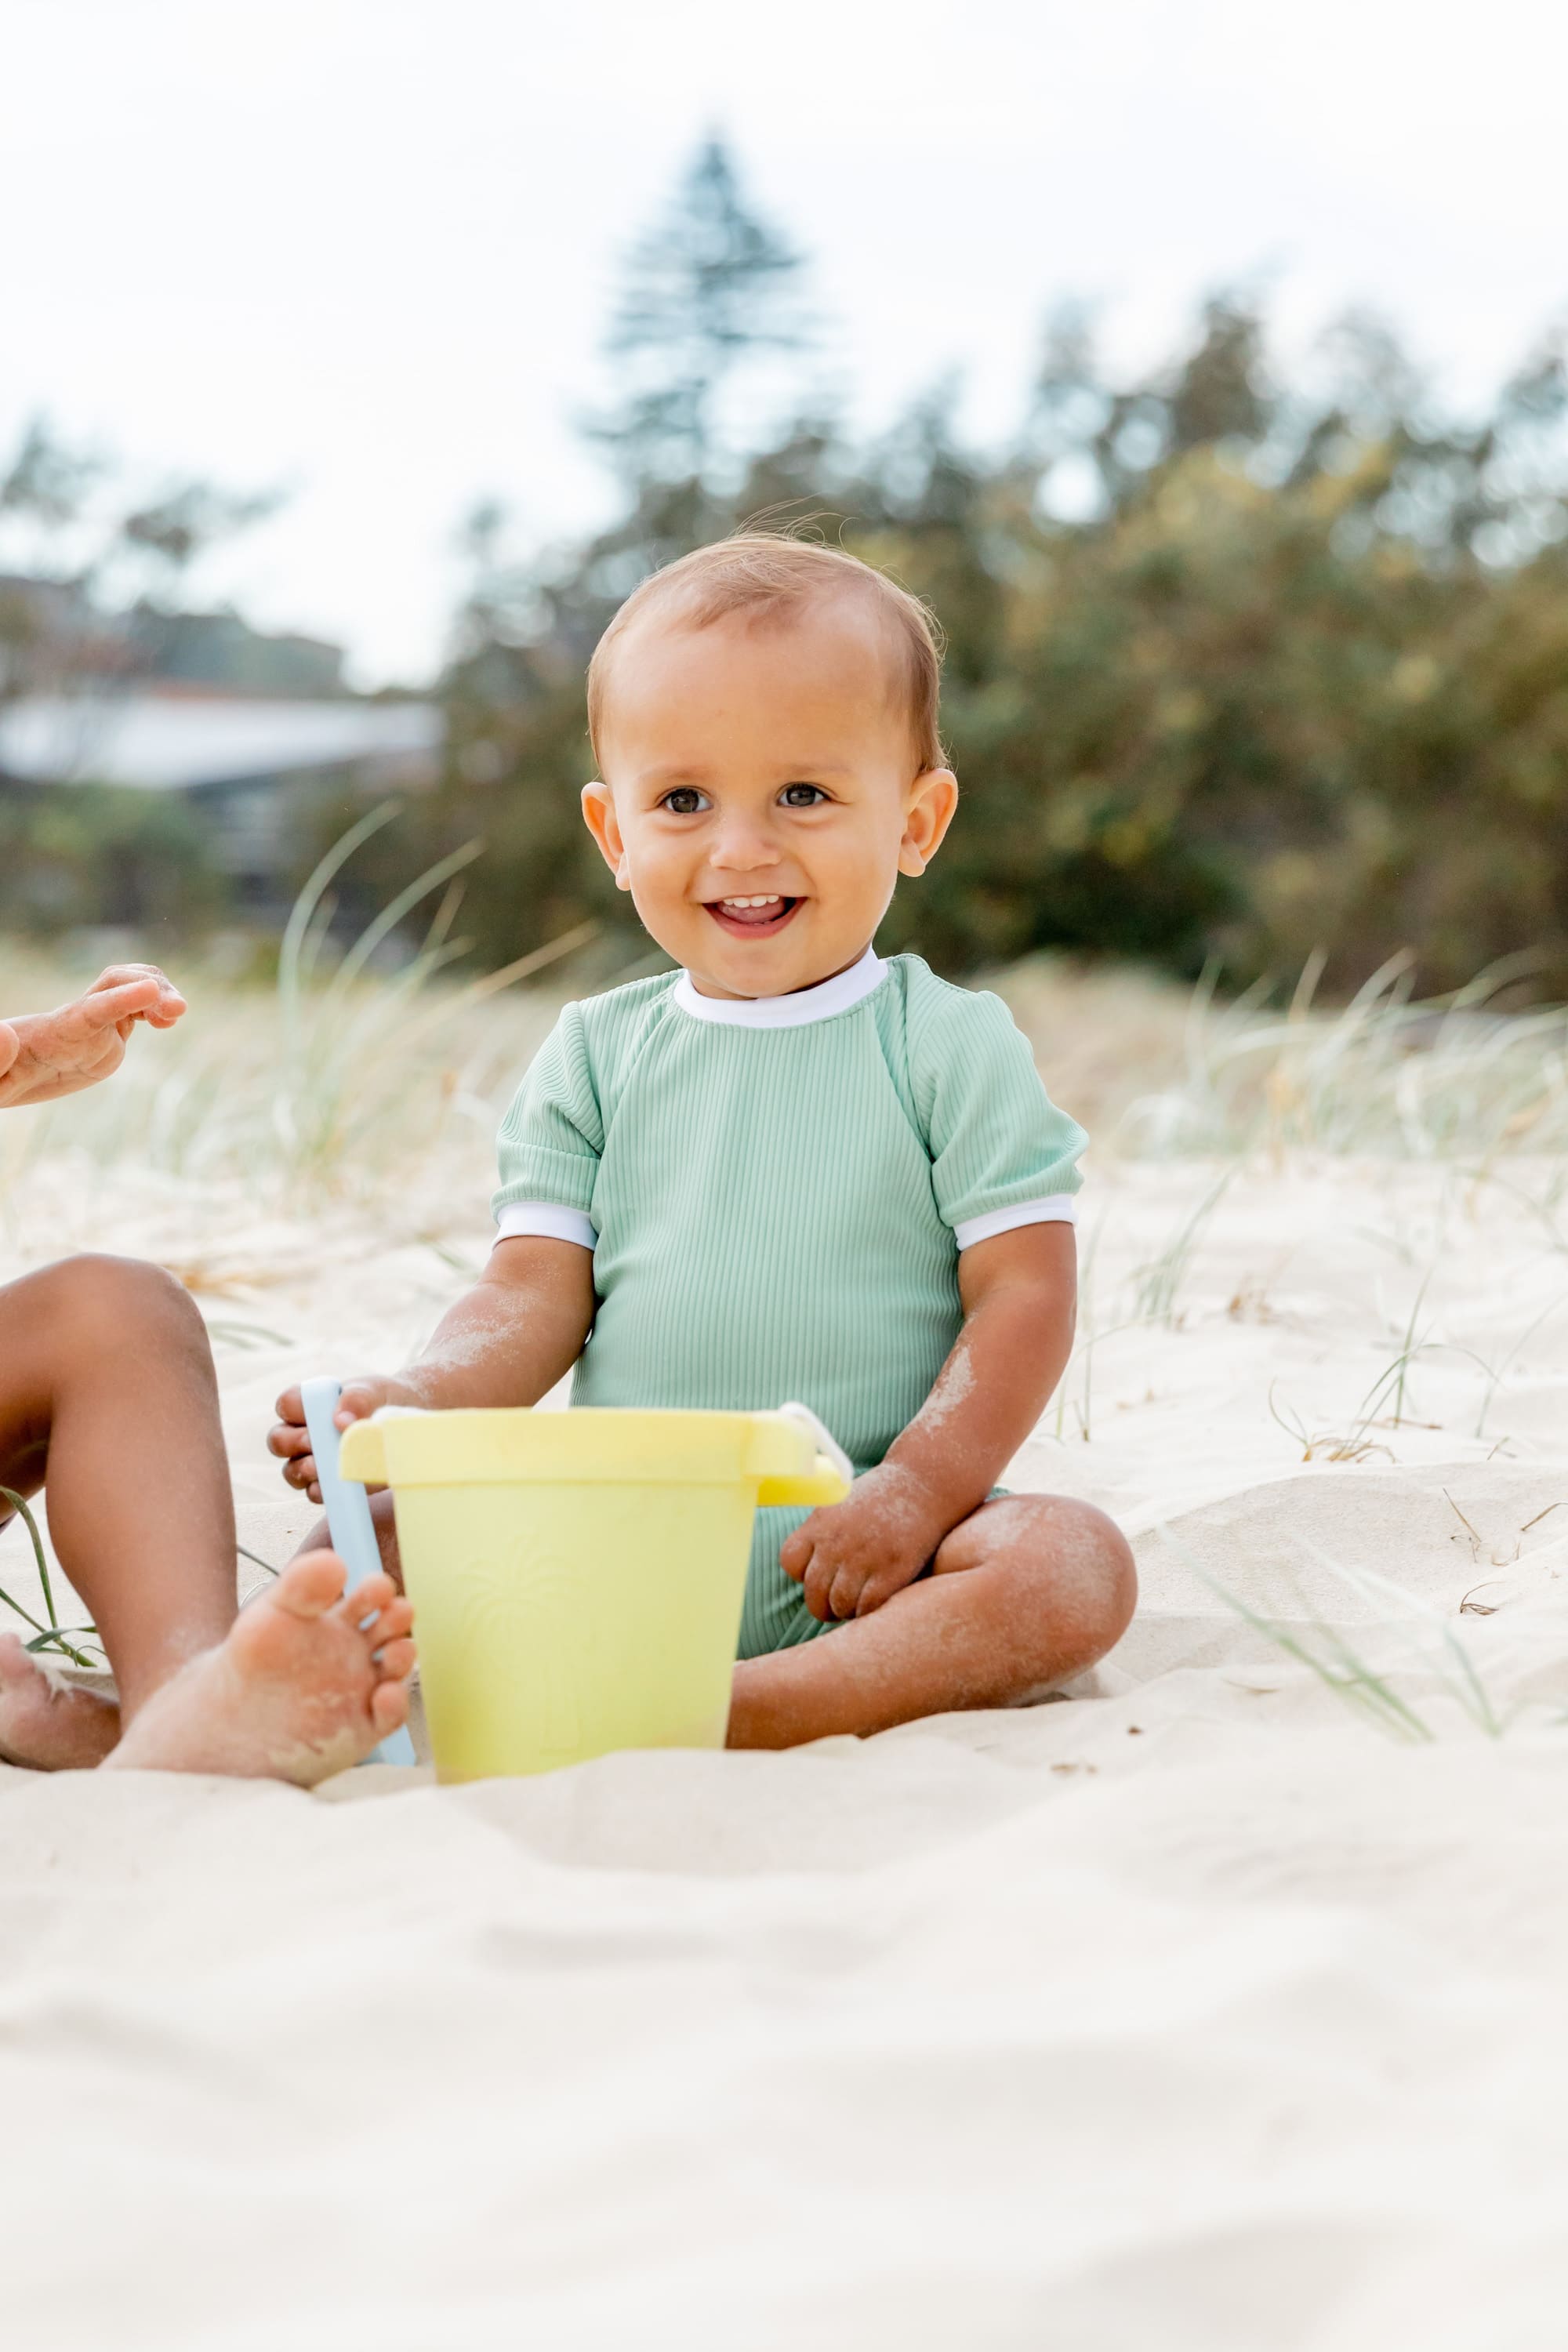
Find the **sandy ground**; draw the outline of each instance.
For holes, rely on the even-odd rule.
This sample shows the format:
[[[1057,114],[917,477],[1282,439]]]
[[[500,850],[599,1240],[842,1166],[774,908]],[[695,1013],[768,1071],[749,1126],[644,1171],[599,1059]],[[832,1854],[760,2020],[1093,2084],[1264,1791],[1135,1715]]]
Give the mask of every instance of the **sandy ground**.
[[[0,1772],[0,2113],[5,2118],[7,2346],[422,2352],[526,2342],[557,2352],[666,2344],[711,2352],[1543,2352],[1562,2342],[1568,2259],[1568,1229],[1545,1164],[1520,1160],[1487,1177],[1394,1162],[1108,1168],[1086,1195],[1087,1334],[1061,1396],[1010,1477],[1102,1501],[1136,1536],[1146,1601],[1119,1652],[1064,1701],[775,1756],[626,1755],[539,1781],[438,1791],[427,1778],[362,1770],[314,1800],[278,1787]],[[486,1244],[481,1202],[377,1222],[353,1204],[294,1217],[152,1175],[118,1189],[113,1242],[184,1265],[213,1324],[247,1544],[276,1561],[301,1527],[259,1444],[284,1376],[390,1360],[416,1340]],[[91,1172],[67,1162],[24,1171],[0,1274],[107,1236]],[[1347,1656],[1381,1672],[1367,1703],[1330,1688],[1237,1601],[1348,1675]],[[16,1533],[0,1540],[0,1582],[29,1589]]]

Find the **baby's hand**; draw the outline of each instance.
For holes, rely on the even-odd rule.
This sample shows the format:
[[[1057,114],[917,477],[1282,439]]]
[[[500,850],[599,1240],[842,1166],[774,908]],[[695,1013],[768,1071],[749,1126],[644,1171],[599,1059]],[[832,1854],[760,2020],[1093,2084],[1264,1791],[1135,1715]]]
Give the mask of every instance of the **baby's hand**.
[[[322,1496],[305,1419],[300,1387],[297,1384],[286,1390],[275,1402],[279,1418],[266,1439],[268,1450],[284,1461],[283,1478],[320,1505]],[[348,1429],[356,1420],[368,1417],[384,1404],[421,1406],[425,1401],[407,1384],[393,1377],[366,1374],[343,1384],[334,1420],[340,1431]]]
[[[783,1545],[779,1558],[785,1573],[802,1584],[810,1613],[824,1622],[870,1613],[917,1578],[949,1529],[931,1494],[908,1469],[887,1461],[857,1479],[845,1501],[817,1509]]]
[[[184,999],[158,968],[147,964],[110,966],[82,997],[48,1013],[16,1017],[0,1026],[0,1106],[17,1107],[47,1102],[85,1088],[113,1074],[123,1059],[126,1044],[138,1020],[160,1029],[172,1027],[186,1009]]]

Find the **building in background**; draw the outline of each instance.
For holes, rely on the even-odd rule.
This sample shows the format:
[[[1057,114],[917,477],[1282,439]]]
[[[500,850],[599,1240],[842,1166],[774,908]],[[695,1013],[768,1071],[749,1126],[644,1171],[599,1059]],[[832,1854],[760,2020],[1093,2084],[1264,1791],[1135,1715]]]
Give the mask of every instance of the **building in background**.
[[[301,636],[266,636],[232,614],[168,614],[141,611],[106,626],[96,615],[90,659],[78,658],[38,689],[0,699],[0,795],[24,800],[36,818],[45,797],[94,785],[129,793],[177,796],[199,835],[232,915],[268,927],[281,923],[298,878],[302,844],[312,840],[312,805],[428,788],[439,773],[445,730],[443,711],[433,700],[356,697],[343,686],[342,648]],[[52,881],[47,860],[34,853],[39,888],[47,896]],[[26,899],[28,877],[13,873],[11,882]],[[39,618],[58,630],[61,617],[51,606]]]

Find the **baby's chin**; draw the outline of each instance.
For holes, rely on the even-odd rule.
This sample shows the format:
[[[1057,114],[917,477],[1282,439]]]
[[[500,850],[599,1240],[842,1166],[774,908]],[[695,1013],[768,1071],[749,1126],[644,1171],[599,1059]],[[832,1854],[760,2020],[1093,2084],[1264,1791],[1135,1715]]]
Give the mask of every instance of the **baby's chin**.
[[[796,944],[781,939],[776,947],[717,945],[700,960],[694,956],[686,965],[701,992],[744,999],[789,995],[819,985],[857,962],[865,950],[866,940],[860,938],[836,946],[804,940]]]
[[[751,923],[724,919],[698,902],[686,902],[678,909],[644,903],[633,890],[634,902],[645,929],[672,961],[689,971],[700,992],[741,999],[790,994],[820,983],[856,961],[867,945],[868,920],[861,912],[829,914],[813,896],[792,899],[784,917]]]

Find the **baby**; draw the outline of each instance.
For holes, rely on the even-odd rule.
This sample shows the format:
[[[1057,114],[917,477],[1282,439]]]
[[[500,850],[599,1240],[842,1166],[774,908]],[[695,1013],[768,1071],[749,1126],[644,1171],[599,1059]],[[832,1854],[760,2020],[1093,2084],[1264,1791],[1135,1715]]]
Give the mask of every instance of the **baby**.
[[[117,1678],[117,1699],[53,1679],[12,1631],[0,1635],[0,1761],[44,1769],[109,1766],[276,1778],[309,1784],[355,1760],[406,1717],[411,1610],[384,1578],[370,1579],[343,1601],[344,1566],[330,1552],[298,1559],[237,1619],[234,1515],[211,1352],[200,1314],[181,1284],[154,1265],[94,1254],[51,1265],[0,1288],[0,1488],[25,1498],[47,1483],[50,1531],[65,1572],[89,1609]],[[79,1000],[50,1013],[0,1021],[0,1109],[47,1103],[113,1076],[138,1024],[166,1031],[185,1013],[184,1000],[155,966],[114,966]],[[0,1528],[16,1514],[0,1491]]]
[[[1047,1099],[1026,1045],[1000,999],[944,984],[914,955],[879,959],[872,943],[900,874],[918,877],[943,842],[959,796],[937,735],[939,653],[924,607],[871,568],[836,550],[745,535],[691,554],[642,584],[607,628],[588,674],[589,724],[601,778],[582,794],[586,825],[649,933],[681,969],[568,1006],[527,1075],[501,1128],[497,1241],[483,1277],[446,1316],[425,1356],[394,1377],[360,1378],[343,1391],[342,1425],[388,1402],[438,1407],[532,1404],[572,1367],[575,1405],[754,1409],[802,1399],[835,1431],[858,1474],[847,1499],[827,1508],[759,1512],[732,1693],[730,1743],[761,1748],[881,1728],[934,1712],[1027,1702],[1100,1658],[1130,1622],[1136,1587],[1127,1542],[1099,1510],[1068,1498],[999,1493],[993,1482],[1037,1423],[1067,1363],[1075,1317],[1074,1201],[1083,1132]],[[292,1484],[318,1492],[297,1388],[268,1440]],[[383,1557],[396,1556],[383,1496]]]

